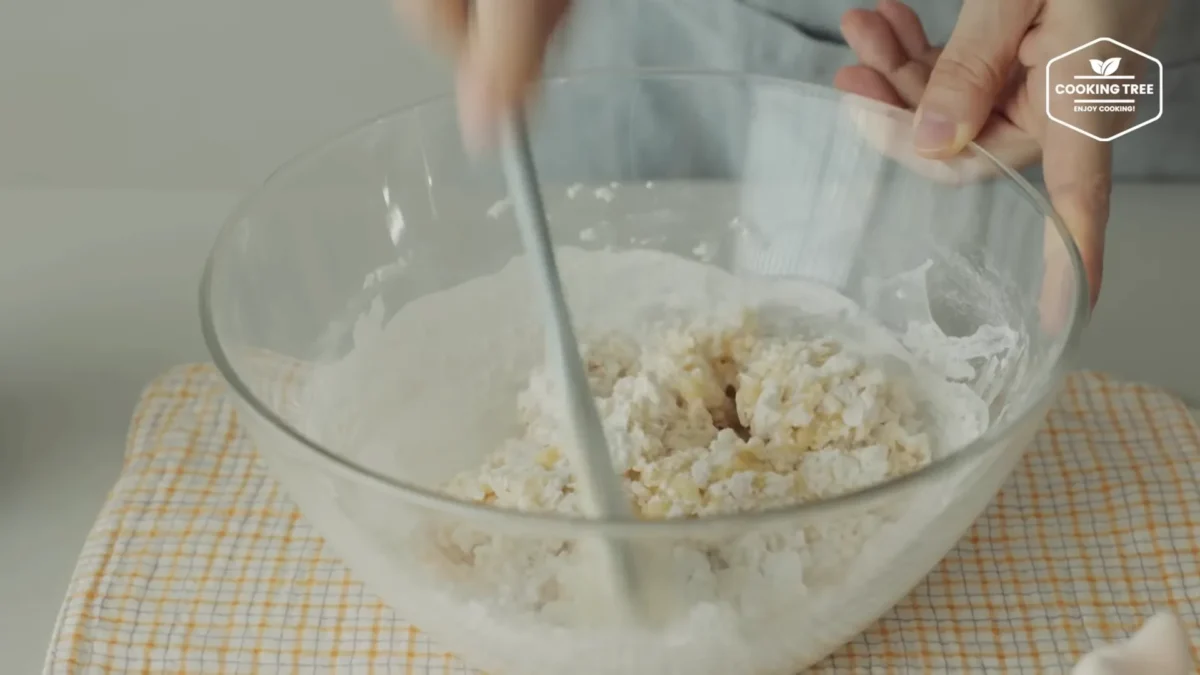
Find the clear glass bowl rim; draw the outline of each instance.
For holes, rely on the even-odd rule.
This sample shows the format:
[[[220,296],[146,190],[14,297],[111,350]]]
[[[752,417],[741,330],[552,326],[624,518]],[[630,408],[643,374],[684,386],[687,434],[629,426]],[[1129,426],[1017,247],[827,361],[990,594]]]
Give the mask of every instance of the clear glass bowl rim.
[[[551,513],[525,512],[464,501],[378,472],[319,444],[292,426],[253,393],[231,362],[218,335],[213,318],[212,286],[215,263],[230,248],[235,228],[256,208],[265,189],[337,145],[357,138],[373,127],[387,124],[424,109],[454,103],[453,94],[440,94],[370,118],[303,150],[276,168],[257,189],[245,196],[226,219],[206,260],[199,289],[199,308],[202,337],[217,369],[235,394],[256,413],[290,439],[314,454],[327,468],[348,479],[396,495],[413,505],[482,525],[572,537],[592,535],[619,538],[684,537],[722,528],[757,528],[802,517],[817,517],[859,505],[935,479],[985,454],[1012,430],[1025,424],[1058,392],[1058,378],[1050,378],[1005,423],[992,427],[974,441],[912,473],[826,499],[764,510],[684,519],[589,518]],[[867,98],[823,86],[769,76],[706,70],[642,68],[634,69],[597,69],[543,79],[542,90],[602,78],[626,78],[636,81],[709,81],[785,88],[797,94],[834,103],[852,102],[855,106],[888,116],[912,116],[910,112]],[[1050,219],[1069,257],[1076,290],[1065,328],[1067,337],[1054,357],[1053,369],[1058,369],[1073,356],[1090,315],[1088,283],[1080,253],[1072,236],[1047,199],[1021,175],[974,142],[968,149],[982,160],[995,166],[1040,214]]]

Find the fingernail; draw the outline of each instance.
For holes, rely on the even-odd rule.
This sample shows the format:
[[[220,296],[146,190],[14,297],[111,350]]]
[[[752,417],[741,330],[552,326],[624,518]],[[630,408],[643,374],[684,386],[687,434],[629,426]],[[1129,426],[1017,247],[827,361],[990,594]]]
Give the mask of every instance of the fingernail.
[[[932,111],[919,111],[917,116],[914,143],[919,151],[941,151],[953,148],[960,130],[960,125],[945,115]]]

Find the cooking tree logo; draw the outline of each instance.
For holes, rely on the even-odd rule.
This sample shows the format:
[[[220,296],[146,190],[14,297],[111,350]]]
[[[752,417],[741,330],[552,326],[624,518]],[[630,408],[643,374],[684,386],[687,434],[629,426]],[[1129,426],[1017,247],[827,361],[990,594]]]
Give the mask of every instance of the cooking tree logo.
[[[1046,111],[1049,119],[1099,141],[1111,141],[1157,120],[1162,116],[1162,90],[1163,68],[1158,59],[1110,38],[1099,38],[1048,61],[1046,68]]]
[[[1113,76],[1119,66],[1122,57],[1113,57],[1106,61],[1102,61],[1098,59],[1090,59],[1090,63],[1096,75],[1103,78],[1114,77],[1128,77],[1126,76]]]

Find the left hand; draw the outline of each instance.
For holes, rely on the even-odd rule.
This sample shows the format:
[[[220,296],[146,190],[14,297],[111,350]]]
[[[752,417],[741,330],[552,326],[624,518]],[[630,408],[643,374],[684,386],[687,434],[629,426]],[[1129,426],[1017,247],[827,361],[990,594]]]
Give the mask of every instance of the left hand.
[[[1102,274],[1105,228],[1107,224],[1112,177],[1111,146],[1049,121],[1045,113],[1045,65],[1050,59],[1103,35],[1144,50],[1152,44],[1169,0],[965,0],[953,34],[944,48],[931,47],[916,12],[898,0],[880,0],[876,10],[851,10],[844,15],[841,28],[860,63],[840,70],[835,79],[835,87],[917,112],[917,150],[933,159],[954,156],[973,140],[1010,166],[1022,168],[1042,159],[1046,187],[1054,207],[1074,237],[1086,267],[1092,305],[1097,300]]]

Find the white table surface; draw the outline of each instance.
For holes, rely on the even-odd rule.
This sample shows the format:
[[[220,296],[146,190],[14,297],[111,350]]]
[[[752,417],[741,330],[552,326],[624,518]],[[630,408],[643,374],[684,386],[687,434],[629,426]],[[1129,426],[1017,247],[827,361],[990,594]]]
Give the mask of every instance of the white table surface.
[[[0,648],[6,673],[39,672],[51,629],[82,541],[119,470],[131,408],[145,382],[173,364],[207,359],[198,330],[196,290],[203,259],[215,231],[238,195],[228,191],[46,190],[0,190],[0,223],[5,235],[0,250],[0,371],[0,545]],[[1083,365],[1171,388],[1193,403],[1200,402],[1200,362],[1193,347],[1200,325],[1200,263],[1200,185],[1180,186],[1123,186],[1117,190],[1110,233],[1105,292],[1083,349]]]

